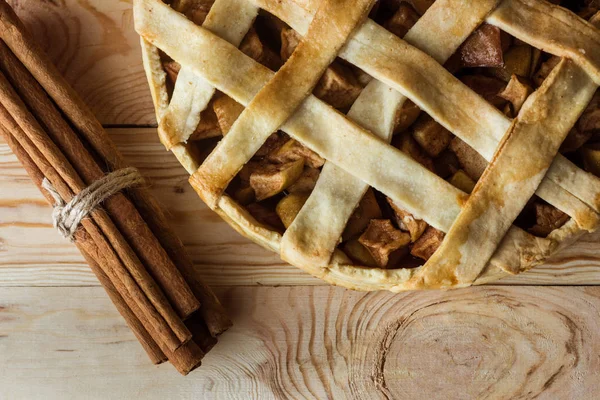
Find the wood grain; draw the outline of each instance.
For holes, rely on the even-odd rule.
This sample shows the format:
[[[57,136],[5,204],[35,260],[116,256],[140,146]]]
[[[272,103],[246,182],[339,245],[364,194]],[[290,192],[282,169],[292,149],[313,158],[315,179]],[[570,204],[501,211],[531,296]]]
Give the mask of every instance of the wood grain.
[[[38,0],[8,0],[14,9],[60,70],[92,109],[102,123],[111,125],[122,124],[156,124],[154,112],[141,60],[139,37],[134,31],[131,1],[67,0],[42,1]]]
[[[264,249],[238,234],[204,205],[187,183],[186,173],[173,156],[160,145],[154,128],[114,129],[110,133],[127,160],[140,169],[143,175],[148,178],[152,191],[165,206],[175,229],[188,248],[201,275],[212,285],[319,285],[323,283],[298,269],[283,263],[277,255]],[[31,184],[20,166],[5,144],[0,142],[0,286],[65,286],[96,285],[97,281],[74,246],[61,238],[51,226],[50,212],[36,188]],[[501,284],[554,285],[600,284],[600,258],[598,254],[600,233],[582,238],[580,242],[564,251],[547,264],[537,267],[525,274],[500,281]]]
[[[154,127],[155,119],[142,67],[137,36],[132,27],[131,0],[8,0],[105,126],[138,125],[127,129],[109,129],[125,157],[147,177],[153,192],[167,208],[173,224],[191,253],[199,274],[216,286],[235,323],[205,360],[203,367],[184,379],[169,366],[152,366],[75,248],[56,234],[50,224],[50,210],[7,147],[0,141],[0,399],[204,398],[209,399],[355,398],[360,399],[532,399],[597,399],[600,384],[600,287],[526,287],[505,285],[600,285],[599,234],[588,236],[545,265],[496,285],[448,292],[390,293],[358,293],[328,286],[280,260],[278,256],[246,240],[205,207],[190,188],[184,170],[158,142]]]
[[[223,399],[273,398],[442,399],[500,399],[533,398],[539,395],[541,399],[594,399],[600,389],[600,288],[524,288],[496,286],[446,292],[427,292],[393,295],[386,293],[358,293],[330,287],[269,288],[245,287],[218,290],[236,323],[205,360],[203,367],[186,378],[180,376],[168,365],[155,367],[148,364],[141,349],[100,288],[0,288],[0,398],[48,399],[91,398],[184,398]]]

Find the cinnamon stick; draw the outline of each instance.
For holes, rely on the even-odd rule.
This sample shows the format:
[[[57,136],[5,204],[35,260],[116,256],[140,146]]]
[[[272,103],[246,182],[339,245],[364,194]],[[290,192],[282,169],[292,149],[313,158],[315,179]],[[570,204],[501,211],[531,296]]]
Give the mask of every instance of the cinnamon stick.
[[[115,224],[152,276],[159,284],[167,298],[182,318],[186,318],[201,306],[184,279],[135,207],[124,194],[118,193],[105,201],[104,205]],[[87,186],[104,176],[104,172],[81,142],[78,136],[64,119],[39,84],[4,43],[0,41],[0,68],[12,82],[19,84],[17,90],[38,120],[45,128],[50,137],[60,147]]]
[[[138,339],[147,353],[152,362],[156,364],[166,361],[166,357],[158,347],[144,327],[127,306],[124,301],[115,288],[96,262],[88,252],[93,244],[89,237],[84,240],[79,240],[76,244],[97,277],[109,295],[116,307]],[[6,142],[13,153],[24,167],[33,182],[44,196],[50,205],[53,203],[53,199],[49,193],[42,188],[43,174],[29,156],[12,135],[7,132],[1,124],[0,127],[0,135]]]
[[[170,229],[164,214],[145,186],[128,190],[129,196],[117,194],[104,203],[108,214],[98,210],[92,211],[89,218],[83,220],[75,235],[75,242],[122,315],[154,363],[159,363],[168,358],[180,373],[185,374],[199,366],[204,355],[218,341],[214,338],[232,324],[222,306],[210,288],[196,276],[193,265],[180,240]],[[8,4],[0,0],[0,115],[0,131],[37,185],[46,177],[65,201],[108,172],[127,167],[99,123],[28,34]],[[53,202],[46,190],[41,190],[49,202]],[[200,299],[200,313],[193,313],[198,307]],[[188,318],[185,324],[178,317]]]
[[[76,93],[66,82],[45,54],[39,48],[33,39],[25,33],[25,29],[8,4],[0,0],[0,36],[42,87],[54,101],[81,135],[83,135],[93,149],[107,164],[111,170],[125,168],[126,164],[104,132],[102,127],[93,114]],[[231,322],[222,306],[210,288],[199,279],[193,265],[180,240],[171,230],[163,212],[144,186],[130,189],[132,199],[151,230],[158,239],[185,279],[191,287],[193,292],[202,304],[200,311],[212,335],[216,336],[231,326]]]
[[[190,318],[190,320],[186,321],[188,327],[192,333],[194,338],[195,343],[207,354],[217,343],[217,339],[211,335],[206,323],[203,319],[199,318]]]
[[[121,296],[113,285],[109,278],[103,271],[100,266],[92,256],[87,253],[82,246],[78,246],[80,251],[88,264],[109,296],[111,300],[134,334],[146,352],[153,364],[159,364],[168,360],[167,356],[164,354],[140,321],[126,304]]]
[[[162,363],[168,359],[181,374],[186,375],[201,364],[201,360],[210,347],[206,346],[207,341],[214,338],[206,339],[207,334],[194,335],[199,338],[205,347],[200,346],[192,339],[173,352],[167,349],[163,352],[141,322],[132,311],[104,271],[96,261],[100,257],[97,248],[85,230],[81,230],[77,232],[78,239],[75,243],[86,259],[118,310],[134,333],[154,364]],[[15,138],[0,124],[0,134],[25,168],[34,183],[44,195],[50,205],[53,201],[52,197],[41,187],[44,175]]]
[[[82,220],[82,225],[94,240],[100,254],[106,257],[107,267],[104,271],[118,288],[121,295],[128,300],[130,308],[135,310],[136,303],[140,305],[142,313],[136,316],[141,320],[149,322],[147,326],[153,329],[169,349],[174,350],[190,338],[191,334],[169,305],[142,267],[126,249],[126,243],[120,243],[118,247],[113,247],[96,224],[100,221],[106,230],[110,232],[115,242],[120,242],[118,233],[104,212],[96,210],[91,213],[91,218]],[[29,122],[27,116],[19,115],[28,123],[29,133],[19,125],[5,107],[7,104],[18,107],[18,99],[11,99],[10,88],[1,73],[0,75],[0,122],[8,132],[12,134],[43,174],[67,202],[73,197],[74,191],[79,192],[83,187],[67,162],[48,139],[35,120]],[[147,289],[143,291],[138,284]],[[121,264],[121,259],[127,268]],[[46,156],[53,161],[47,160]]]

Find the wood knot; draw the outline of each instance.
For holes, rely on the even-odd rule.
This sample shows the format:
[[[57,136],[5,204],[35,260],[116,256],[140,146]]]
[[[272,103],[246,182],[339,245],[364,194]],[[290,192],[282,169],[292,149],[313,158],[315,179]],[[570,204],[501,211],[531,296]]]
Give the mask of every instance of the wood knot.
[[[545,301],[531,298],[510,298],[494,294],[484,297],[460,296],[452,301],[433,301],[422,304],[409,315],[390,320],[378,331],[373,350],[375,359],[372,377],[373,384],[388,398],[418,397],[423,398],[438,398],[440,393],[450,396],[445,398],[531,398],[555,385],[560,386],[558,382],[570,379],[573,370],[580,363],[582,348],[582,334],[578,326],[566,312],[539,306]],[[452,379],[439,379],[435,377],[452,377]]]

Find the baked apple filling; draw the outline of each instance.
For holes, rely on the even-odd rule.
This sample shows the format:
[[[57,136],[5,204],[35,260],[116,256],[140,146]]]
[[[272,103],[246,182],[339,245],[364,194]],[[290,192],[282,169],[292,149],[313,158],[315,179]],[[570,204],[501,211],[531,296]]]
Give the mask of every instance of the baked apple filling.
[[[462,45],[444,66],[466,85],[508,117],[515,119],[528,97],[540,86],[560,59],[531,46],[488,24],[482,24]],[[261,224],[280,233],[289,227],[314,188],[325,161],[321,156],[279,130],[273,133],[251,160],[228,186],[227,193],[248,211]],[[444,238],[444,233],[418,219],[376,190],[369,189],[350,218],[340,240],[339,249],[359,265],[382,268],[395,268],[417,266],[432,256]],[[471,193],[487,166],[487,161],[472,148],[437,122],[408,99],[397,111],[392,145],[463,192]],[[300,35],[276,17],[262,11],[241,43],[240,51],[272,70],[278,70],[291,55],[301,39]],[[597,92],[585,111],[572,129],[561,147],[561,153],[588,172],[600,175],[600,92]],[[314,95],[342,113],[346,113],[371,79],[367,73],[337,58],[325,72],[314,89]],[[227,95],[217,92],[201,116],[200,123],[189,139],[198,154],[206,156],[222,136],[226,135],[244,108]],[[426,0],[380,0],[371,12],[370,17],[396,36],[403,37],[434,2]],[[565,213],[534,196],[514,223],[534,236],[545,237],[570,219]],[[211,1],[181,1],[169,3],[197,24],[202,24],[211,6]],[[553,1],[570,8],[584,18],[596,18],[600,1]],[[180,66],[163,54],[162,59],[170,89],[174,87]]]

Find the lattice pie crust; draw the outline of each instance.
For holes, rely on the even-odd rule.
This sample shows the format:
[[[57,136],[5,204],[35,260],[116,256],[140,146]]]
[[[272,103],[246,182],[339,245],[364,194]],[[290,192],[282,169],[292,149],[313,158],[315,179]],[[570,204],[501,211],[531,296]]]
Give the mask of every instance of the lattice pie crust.
[[[461,287],[490,281],[527,270],[579,236],[598,228],[600,207],[600,180],[579,166],[572,154],[593,165],[598,147],[592,143],[564,156],[558,151],[592,102],[600,82],[600,32],[593,24],[600,18],[596,15],[589,22],[566,9],[541,0],[483,0],[391,1],[393,18],[381,25],[375,22],[374,0],[234,0],[184,1],[134,0],[135,25],[142,39],[143,59],[156,109],[160,138],[191,175],[190,183],[207,205],[239,232],[280,255],[286,261],[330,283],[358,290],[394,290]],[[498,61],[497,74],[508,74],[501,97],[511,100],[501,110],[488,99],[452,71],[452,60],[463,50],[462,67],[479,67],[477,43],[495,40],[500,33],[512,39],[513,47],[503,53],[488,44],[485,63]],[[265,47],[254,55],[242,50],[252,40],[261,41],[254,32],[255,20],[265,14],[278,23],[276,42],[297,38],[298,44],[285,61]],[[243,188],[256,206],[245,205],[228,190],[252,166],[277,131],[288,140],[286,151],[295,157],[262,164],[250,176],[250,185]],[[202,124],[209,125],[209,112],[227,102],[237,111],[209,155],[199,156],[194,140]],[[368,197],[378,210],[385,198],[398,218],[369,217],[352,238],[347,238],[349,220],[367,216],[356,212]],[[461,146],[474,153],[450,179],[434,170],[439,162]],[[411,107],[423,114],[402,136],[402,144],[390,144],[401,111]],[[256,216],[251,209],[278,199],[277,211],[286,228],[275,228]],[[547,54],[553,67],[534,91],[527,82],[541,54]],[[514,55],[516,46],[529,52],[524,80],[508,66],[522,61]],[[519,225],[521,211],[531,207],[535,198],[538,222],[533,228]],[[472,189],[468,165],[479,158],[485,170]],[[295,194],[288,183],[298,183],[299,176],[315,178],[307,191]],[[180,67],[174,86],[170,88],[165,59]],[[536,235],[550,214],[554,229]],[[352,85],[341,83],[347,70],[355,71]],[[326,98],[337,86],[344,86],[344,96]],[[408,265],[416,260],[406,252],[422,256],[423,266]],[[407,22],[414,14],[414,20],[405,30],[393,21]],[[428,152],[421,161],[415,154],[424,153],[413,138]],[[362,253],[370,265],[357,265]],[[399,254],[402,261],[391,266],[391,258]]]

